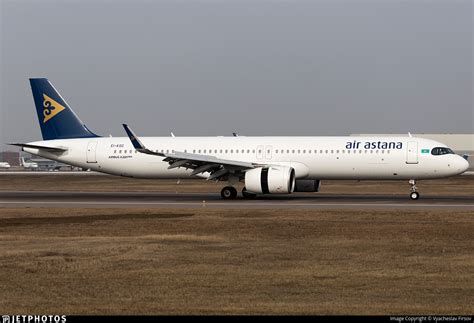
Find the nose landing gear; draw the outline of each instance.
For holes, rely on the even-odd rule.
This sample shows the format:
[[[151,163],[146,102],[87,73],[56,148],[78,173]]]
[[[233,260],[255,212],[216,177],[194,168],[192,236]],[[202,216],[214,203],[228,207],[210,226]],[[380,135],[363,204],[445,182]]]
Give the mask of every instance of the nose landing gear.
[[[421,195],[417,192],[416,181],[417,180],[410,180],[409,182],[412,186],[410,190],[411,191],[410,195],[410,199],[413,200],[418,200],[420,196]]]

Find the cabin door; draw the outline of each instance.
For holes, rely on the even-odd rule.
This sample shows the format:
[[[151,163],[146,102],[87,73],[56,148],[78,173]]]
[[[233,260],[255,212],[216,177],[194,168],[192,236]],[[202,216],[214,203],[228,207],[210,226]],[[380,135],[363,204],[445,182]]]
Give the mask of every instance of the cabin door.
[[[88,143],[87,150],[87,163],[97,163],[96,156],[97,141],[92,141]]]
[[[418,142],[410,141],[412,142],[408,142],[407,149],[407,156],[406,163],[409,164],[417,164],[418,162]]]
[[[270,160],[272,159],[272,155],[273,147],[271,146],[266,146],[265,149],[265,158],[266,160]]]

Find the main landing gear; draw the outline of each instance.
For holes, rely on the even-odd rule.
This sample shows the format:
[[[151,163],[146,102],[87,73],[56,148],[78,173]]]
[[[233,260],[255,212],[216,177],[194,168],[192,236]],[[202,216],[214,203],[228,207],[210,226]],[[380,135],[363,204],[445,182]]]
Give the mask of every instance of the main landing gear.
[[[410,180],[409,182],[412,186],[410,190],[411,191],[410,195],[410,199],[413,200],[418,200],[420,196],[421,195],[417,192],[416,181],[414,180]]]
[[[237,196],[237,191],[234,187],[230,186],[225,186],[221,191],[221,197],[224,199],[230,200],[231,199],[235,199]],[[256,197],[256,194],[248,192],[245,187],[242,190],[242,196],[247,199],[252,199]]]
[[[221,191],[221,197],[224,199],[235,199],[237,196],[237,191],[234,187],[230,186],[225,186]]]

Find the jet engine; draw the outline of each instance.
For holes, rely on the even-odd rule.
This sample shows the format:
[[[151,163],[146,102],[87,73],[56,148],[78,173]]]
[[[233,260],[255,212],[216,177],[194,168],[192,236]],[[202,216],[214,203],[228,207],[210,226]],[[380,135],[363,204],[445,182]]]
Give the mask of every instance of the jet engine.
[[[270,166],[268,167],[257,168],[247,171],[245,174],[245,187],[246,191],[257,194],[288,194],[294,191],[295,183],[295,171],[292,167],[280,166]]]

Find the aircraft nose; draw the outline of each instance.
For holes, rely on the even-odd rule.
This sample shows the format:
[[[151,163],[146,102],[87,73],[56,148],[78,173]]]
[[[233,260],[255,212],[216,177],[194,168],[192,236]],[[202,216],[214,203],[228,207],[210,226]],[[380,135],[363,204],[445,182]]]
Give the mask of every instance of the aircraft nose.
[[[469,162],[464,158],[460,156],[456,156],[458,157],[458,160],[456,164],[457,168],[460,173],[461,174],[465,172],[469,167]]]

